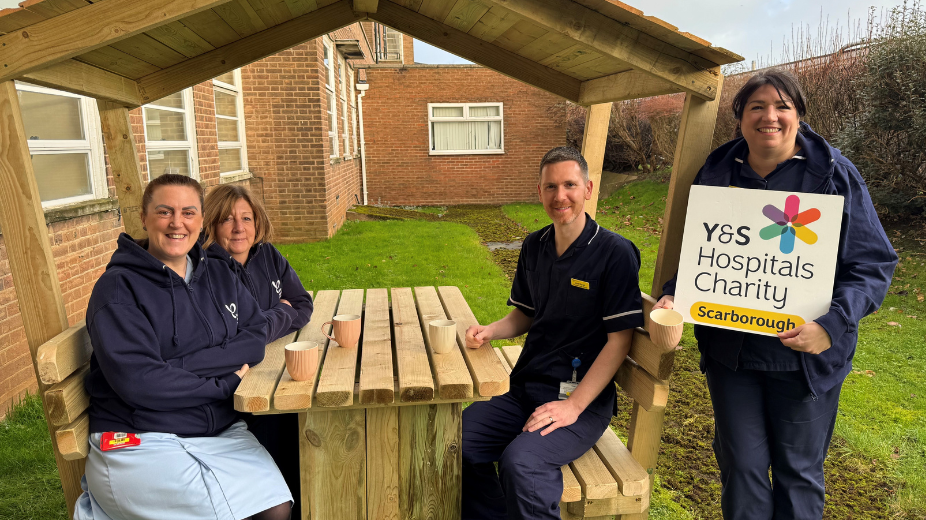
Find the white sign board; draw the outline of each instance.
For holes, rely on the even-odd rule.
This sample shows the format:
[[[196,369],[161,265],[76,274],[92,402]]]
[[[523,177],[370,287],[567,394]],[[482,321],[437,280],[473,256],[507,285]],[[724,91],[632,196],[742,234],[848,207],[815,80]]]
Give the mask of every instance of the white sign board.
[[[815,319],[828,312],[831,303],[843,206],[843,196],[700,186],[691,187],[680,260],[674,307],[687,322],[773,336]]]

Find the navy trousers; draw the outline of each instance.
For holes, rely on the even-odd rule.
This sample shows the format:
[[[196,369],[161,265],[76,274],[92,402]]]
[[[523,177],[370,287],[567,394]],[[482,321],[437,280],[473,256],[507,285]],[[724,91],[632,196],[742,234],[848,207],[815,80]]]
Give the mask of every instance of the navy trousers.
[[[546,402],[530,398],[525,393],[514,390],[503,395],[494,397],[488,402],[475,402],[464,410],[462,420],[462,520],[560,519],[559,505],[563,490],[561,466],[578,458],[594,445],[608,426],[610,418],[587,411],[581,414],[575,424],[554,431],[546,436],[541,436],[539,431],[521,432],[533,410]],[[495,462],[499,465],[496,473]]]
[[[707,356],[703,356],[702,361],[713,405],[715,418],[715,435],[713,446],[720,470],[722,483],[721,508],[725,520],[747,519],[752,520],[818,520],[822,518],[824,505],[824,479],[823,466],[835,424],[841,384],[813,399],[802,372],[769,372],[749,370],[732,370]]]

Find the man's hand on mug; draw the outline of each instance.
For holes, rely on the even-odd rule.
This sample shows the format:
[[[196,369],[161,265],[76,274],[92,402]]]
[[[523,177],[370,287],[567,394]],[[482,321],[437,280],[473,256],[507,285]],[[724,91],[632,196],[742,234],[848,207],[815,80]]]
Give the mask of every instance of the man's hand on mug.
[[[486,342],[492,339],[488,326],[475,325],[468,328],[465,334],[465,341],[466,347],[473,349],[479,348]]]
[[[674,295],[663,295],[654,306],[653,310],[662,308],[669,309],[673,309],[674,305]]]

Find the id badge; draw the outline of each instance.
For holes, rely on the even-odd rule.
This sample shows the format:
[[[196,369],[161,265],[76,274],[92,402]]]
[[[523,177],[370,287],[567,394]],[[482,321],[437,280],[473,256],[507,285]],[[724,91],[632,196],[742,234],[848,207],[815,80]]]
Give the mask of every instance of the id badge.
[[[564,400],[568,398],[571,394],[578,386],[578,382],[561,382],[559,390],[559,400]]]
[[[133,433],[117,432],[103,432],[101,436],[100,445],[101,451],[107,451],[140,445],[141,441],[137,434]]]

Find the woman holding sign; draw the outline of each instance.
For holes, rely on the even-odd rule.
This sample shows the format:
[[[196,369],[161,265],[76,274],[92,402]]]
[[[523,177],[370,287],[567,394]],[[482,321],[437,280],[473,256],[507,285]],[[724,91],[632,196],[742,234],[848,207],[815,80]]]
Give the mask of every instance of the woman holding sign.
[[[800,119],[807,110],[800,86],[792,75],[778,70],[755,74],[734,97],[732,107],[742,135],[713,151],[693,182],[699,185],[844,196],[832,305],[824,315],[774,337],[701,325],[694,326],[715,415],[714,451],[721,471],[722,487],[721,507],[725,519],[821,519],[824,505],[823,464],[835,424],[842,382],[850,371],[858,337],[858,322],[879,307],[888,289],[897,258],[881,226],[863,180],[854,165]],[[654,308],[672,308],[676,286],[675,278],[664,284],[662,297]]]

